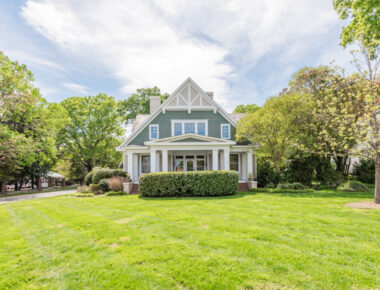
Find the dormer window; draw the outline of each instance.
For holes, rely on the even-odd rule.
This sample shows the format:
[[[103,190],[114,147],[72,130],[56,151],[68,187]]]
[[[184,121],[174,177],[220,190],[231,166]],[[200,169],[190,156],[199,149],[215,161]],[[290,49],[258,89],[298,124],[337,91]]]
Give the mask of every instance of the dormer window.
[[[208,135],[208,120],[172,120],[172,136],[178,136],[184,134],[196,134],[206,136]]]
[[[221,124],[221,139],[230,139],[230,124]]]
[[[153,124],[149,125],[149,139],[151,140],[155,140],[159,139],[159,125],[157,124]]]

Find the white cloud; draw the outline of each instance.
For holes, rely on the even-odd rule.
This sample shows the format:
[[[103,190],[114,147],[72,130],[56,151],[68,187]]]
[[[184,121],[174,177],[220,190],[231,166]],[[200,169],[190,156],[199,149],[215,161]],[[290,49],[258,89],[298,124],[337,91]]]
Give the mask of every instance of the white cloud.
[[[303,57],[309,50],[323,42],[331,27],[336,27],[339,20],[334,11],[330,0],[321,1],[309,0],[269,0],[263,1],[242,0],[228,1],[208,0],[162,0],[158,1],[90,0],[64,0],[60,1],[48,0],[28,0],[21,10],[23,18],[40,33],[65,50],[104,65],[121,84],[121,90],[125,93],[130,93],[137,88],[156,85],[166,92],[171,92],[188,76],[192,77],[203,89],[215,91],[215,98],[227,107],[240,101],[227,98],[234,95],[229,86],[229,82],[238,82],[251,68],[261,58],[273,53],[282,55],[276,60],[282,65]],[[248,83],[246,87],[257,87]]]
[[[68,89],[74,92],[79,93],[83,95],[87,94],[88,92],[88,88],[85,86],[79,84],[73,83],[63,83],[62,85]]]
[[[5,50],[6,55],[10,57],[12,60],[16,60],[22,63],[27,63],[36,66],[43,67],[47,68],[61,71],[65,71],[64,67],[57,63],[40,56],[30,54],[25,51],[17,50]]]

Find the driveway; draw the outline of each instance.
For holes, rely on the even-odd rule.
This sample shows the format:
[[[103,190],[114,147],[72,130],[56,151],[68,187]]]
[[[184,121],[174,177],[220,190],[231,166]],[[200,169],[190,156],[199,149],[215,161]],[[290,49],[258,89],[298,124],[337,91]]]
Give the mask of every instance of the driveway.
[[[74,193],[76,192],[76,188],[71,190],[65,190],[50,192],[46,192],[31,194],[29,194],[14,196],[0,198],[0,204],[27,200],[44,198],[49,197],[51,197],[63,195]]]

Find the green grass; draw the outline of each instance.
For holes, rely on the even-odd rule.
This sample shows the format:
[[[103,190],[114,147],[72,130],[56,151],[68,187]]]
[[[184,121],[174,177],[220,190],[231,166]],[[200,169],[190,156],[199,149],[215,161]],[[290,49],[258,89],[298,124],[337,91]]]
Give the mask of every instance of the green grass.
[[[372,193],[341,193],[333,191],[296,194],[260,193],[241,193],[235,196],[215,198],[142,198],[138,196],[98,196],[91,198],[80,198],[64,196],[0,205],[0,289],[15,288],[75,289],[154,288],[206,288],[211,289],[272,288],[312,288],[317,289],[380,288],[380,211],[351,209],[343,205],[349,202],[373,199]]]
[[[30,194],[42,193],[49,192],[53,192],[58,191],[75,189],[79,186],[76,185],[72,185],[74,186],[60,187],[56,187],[47,189],[40,191],[36,190],[38,189],[27,191],[18,191],[15,193],[11,191],[7,192],[5,195],[0,193],[0,198],[14,196]]]

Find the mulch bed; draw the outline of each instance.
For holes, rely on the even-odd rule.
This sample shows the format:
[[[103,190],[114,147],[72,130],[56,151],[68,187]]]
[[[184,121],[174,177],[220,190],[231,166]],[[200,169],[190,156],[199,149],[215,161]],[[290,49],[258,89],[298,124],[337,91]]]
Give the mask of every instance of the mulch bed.
[[[380,210],[380,204],[376,204],[373,202],[355,202],[351,203],[345,204],[345,206],[353,208],[362,209],[373,209]]]

